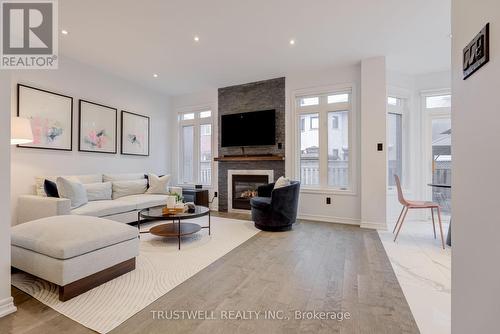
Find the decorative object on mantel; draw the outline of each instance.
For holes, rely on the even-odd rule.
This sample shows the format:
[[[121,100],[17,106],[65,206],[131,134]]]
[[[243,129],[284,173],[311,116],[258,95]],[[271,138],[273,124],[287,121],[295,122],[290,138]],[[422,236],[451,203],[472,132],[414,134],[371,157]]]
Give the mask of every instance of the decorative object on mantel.
[[[117,109],[81,99],[79,101],[79,151],[88,152],[106,153],[117,154]]]
[[[73,98],[68,96],[20,84],[17,84],[17,116],[30,119],[33,137],[33,141],[28,144],[19,144],[18,147],[71,151],[72,147],[73,102]]]
[[[16,145],[32,143],[33,141],[33,136],[30,119],[18,117],[13,117],[11,120],[11,145]]]
[[[129,112],[121,110],[121,154],[126,155],[149,156],[150,119],[149,117]]]
[[[465,80],[469,77],[489,61],[489,23],[487,23],[477,35],[473,39],[463,50],[463,79]]]

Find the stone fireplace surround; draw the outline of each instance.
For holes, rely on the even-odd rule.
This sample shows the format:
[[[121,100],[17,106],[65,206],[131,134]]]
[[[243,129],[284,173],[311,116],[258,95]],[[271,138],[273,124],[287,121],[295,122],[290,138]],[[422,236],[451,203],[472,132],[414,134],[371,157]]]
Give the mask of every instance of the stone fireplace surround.
[[[269,154],[285,156],[285,106],[286,102],[285,91],[285,77],[221,88],[218,91],[218,110],[219,124],[221,115],[274,109],[276,113],[276,145],[272,146],[250,147],[245,147],[245,154],[250,155]],[[278,161],[221,161],[217,162],[218,170],[218,210],[224,212],[229,210],[228,170],[242,170],[246,171],[265,170],[273,172],[272,183],[280,177],[285,175],[285,160]],[[218,152],[219,156],[235,155],[242,154],[241,148],[237,147],[221,147],[221,130],[219,127],[218,138]],[[256,135],[258,135],[258,129],[256,129]]]

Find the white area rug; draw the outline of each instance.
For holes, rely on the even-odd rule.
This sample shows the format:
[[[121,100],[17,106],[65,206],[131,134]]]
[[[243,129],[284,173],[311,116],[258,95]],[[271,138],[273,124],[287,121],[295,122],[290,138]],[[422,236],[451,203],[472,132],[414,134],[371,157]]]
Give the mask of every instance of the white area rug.
[[[254,227],[252,222],[216,217],[212,217],[212,223],[211,236],[208,235],[208,229],[203,229],[194,235],[182,238],[180,252],[178,248],[178,242],[176,238],[167,239],[146,234],[141,234],[141,247],[135,270],[89,291],[64,303],[58,300],[58,291],[56,286],[45,281],[24,273],[17,273],[12,275],[12,284],[57,311],[89,328],[101,333],[107,333],[163,295],[256,234],[258,230]],[[201,217],[190,222],[197,222],[204,227],[207,223],[208,217]],[[141,230],[147,230],[159,222],[141,225]]]

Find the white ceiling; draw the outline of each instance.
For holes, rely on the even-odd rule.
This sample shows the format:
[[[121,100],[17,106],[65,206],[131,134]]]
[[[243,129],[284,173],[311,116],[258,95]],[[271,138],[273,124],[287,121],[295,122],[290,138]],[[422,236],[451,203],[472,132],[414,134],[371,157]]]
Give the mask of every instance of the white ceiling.
[[[61,0],[59,4],[59,28],[69,30],[69,35],[60,35],[60,52],[64,55],[172,95],[200,91],[209,87],[219,87],[279,76],[298,71],[319,70],[327,67],[354,64],[367,57],[386,55],[389,69],[409,74],[418,74],[450,69],[450,0],[198,0]],[[192,38],[198,34],[201,40],[196,44]],[[296,46],[288,45],[291,38],[296,39]],[[159,73],[159,78],[153,78],[152,73]]]

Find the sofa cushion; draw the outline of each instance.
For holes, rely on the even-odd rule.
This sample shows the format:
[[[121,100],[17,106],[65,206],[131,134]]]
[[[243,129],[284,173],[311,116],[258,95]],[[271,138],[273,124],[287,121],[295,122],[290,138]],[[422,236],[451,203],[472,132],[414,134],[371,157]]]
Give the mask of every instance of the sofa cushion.
[[[139,237],[137,228],[124,224],[105,219],[83,216],[57,216],[39,219],[12,227],[12,232],[11,241],[12,245],[26,249],[58,259],[67,259]]]
[[[150,173],[147,178],[148,186],[146,193],[151,194],[160,194],[167,195],[168,193],[168,185],[171,177],[170,175],[158,176],[154,174]]]
[[[263,209],[270,209],[271,205],[271,198],[269,197],[253,197],[250,202],[252,207]]]
[[[145,194],[147,187],[147,179],[142,179],[140,180],[136,180],[116,181],[112,182],[112,198],[115,199],[126,196],[140,194]]]
[[[111,200],[112,198],[112,183],[110,182],[103,182],[99,183],[95,183],[85,184],[83,185],[86,190],[88,199],[88,201],[105,200]]]
[[[88,202],[87,193],[82,183],[72,181],[63,177],[58,177],[56,181],[58,192],[61,198],[65,198],[70,199],[71,203],[71,207],[72,209],[80,207]]]
[[[118,174],[103,174],[103,182],[123,181],[128,180],[132,180],[145,179],[145,177],[144,173],[120,173]]]
[[[73,215],[83,215],[97,217],[103,217],[135,210],[135,205],[127,202],[111,200],[99,200],[97,201],[92,201],[78,208],[72,210],[71,213]]]
[[[75,182],[79,182],[83,184],[92,183],[102,182],[102,178],[103,178],[102,174],[90,174],[86,175],[70,175],[68,176],[60,175]],[[44,188],[44,182],[46,179],[55,182],[59,176],[36,176],[35,181],[36,195],[41,196],[46,196]]]
[[[141,194],[137,195],[133,195],[122,197],[113,201],[117,202],[121,202],[134,205],[138,210],[155,206],[166,205],[168,195],[150,194]]]

